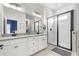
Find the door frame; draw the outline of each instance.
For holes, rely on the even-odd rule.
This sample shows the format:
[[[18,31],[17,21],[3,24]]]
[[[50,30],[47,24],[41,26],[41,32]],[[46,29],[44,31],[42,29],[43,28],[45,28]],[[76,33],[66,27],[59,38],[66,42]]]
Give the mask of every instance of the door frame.
[[[65,49],[73,51],[72,50],[72,32],[74,29],[74,17],[73,10],[66,12],[61,14],[57,16],[57,46]],[[70,49],[63,47],[59,45],[59,26],[58,22],[59,24],[58,18],[60,15],[67,14],[65,13],[70,13],[71,15],[70,19],[71,17],[70,22],[70,26],[71,24],[70,31]]]
[[[48,22],[49,18],[51,18],[57,16],[57,46],[68,50],[72,51],[72,31],[74,31],[74,10],[71,10],[63,13],[61,13],[57,15],[52,16],[47,18],[47,43],[49,44],[51,43],[48,43]],[[70,32],[70,36],[71,40],[70,38],[71,42],[70,40],[71,45],[70,43],[71,48],[70,49],[59,46],[58,43],[59,42],[58,39],[59,41],[58,35],[59,37],[58,32],[58,16],[61,15],[68,13],[70,12],[71,16],[71,22],[70,20],[71,24]],[[52,43],[52,45],[53,45],[53,44]]]

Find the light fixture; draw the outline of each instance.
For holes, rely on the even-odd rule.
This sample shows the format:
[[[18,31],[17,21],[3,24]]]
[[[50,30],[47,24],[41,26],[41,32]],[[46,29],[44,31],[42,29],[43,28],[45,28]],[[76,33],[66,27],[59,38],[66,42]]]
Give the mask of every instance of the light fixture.
[[[17,7],[17,10],[20,11],[24,11],[22,7]]]
[[[32,14],[37,17],[41,17],[40,13],[36,12],[33,11]]]
[[[8,3],[4,3],[6,4],[2,4],[3,6],[14,9],[20,11],[24,12],[24,11],[22,7],[17,7],[19,6]]]

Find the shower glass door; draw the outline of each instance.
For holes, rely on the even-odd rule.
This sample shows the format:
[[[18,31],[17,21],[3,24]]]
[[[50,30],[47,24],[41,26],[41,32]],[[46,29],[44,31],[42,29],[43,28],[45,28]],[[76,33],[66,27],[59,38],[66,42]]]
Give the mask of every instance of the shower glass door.
[[[58,46],[68,49],[71,49],[71,12],[67,12],[69,13],[62,14],[58,16]]]

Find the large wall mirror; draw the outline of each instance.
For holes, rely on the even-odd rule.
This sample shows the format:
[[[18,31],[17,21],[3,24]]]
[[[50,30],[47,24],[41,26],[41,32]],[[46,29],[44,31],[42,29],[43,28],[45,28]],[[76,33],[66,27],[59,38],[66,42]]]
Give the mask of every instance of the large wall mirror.
[[[17,34],[17,35],[29,35],[29,34],[35,34],[35,33],[38,33],[41,32],[42,27],[41,27],[42,24],[41,24],[41,21],[38,20],[43,20],[40,17],[38,17],[31,14],[23,13],[22,12],[18,12],[17,11],[10,8],[4,7],[4,21],[3,21],[4,25],[3,25],[3,29],[5,30],[3,31],[3,37],[4,35],[11,34],[12,33],[13,34],[14,31],[16,31],[16,33],[15,34]],[[13,21],[13,20],[17,20],[17,21]],[[34,24],[36,25],[34,26]],[[38,21],[38,22],[35,22]],[[40,31],[39,31],[40,28]],[[10,11],[10,12],[9,11]],[[9,12],[9,13],[8,12]],[[21,16],[22,16],[22,17]],[[40,25],[41,24],[41,25]]]

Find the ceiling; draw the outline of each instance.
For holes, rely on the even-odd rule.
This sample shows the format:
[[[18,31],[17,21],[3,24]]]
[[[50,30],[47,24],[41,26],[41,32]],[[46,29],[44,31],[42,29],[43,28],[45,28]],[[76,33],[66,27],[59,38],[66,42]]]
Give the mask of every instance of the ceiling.
[[[39,13],[42,14],[43,14],[43,6],[38,3],[19,3],[19,5],[21,5],[25,11],[26,13],[30,13],[30,14],[34,11]]]
[[[32,14],[33,11],[40,13],[42,15],[44,10],[44,6],[45,7],[49,8],[53,10],[57,10],[57,9],[65,7],[70,5],[74,5],[74,3],[16,3],[19,5],[23,8],[26,13]]]
[[[36,11],[42,14],[43,12],[44,7],[45,7],[49,8],[53,10],[57,10],[57,9],[65,7],[70,5],[74,5],[74,3],[19,3],[25,10],[27,13],[31,13],[32,11]]]
[[[58,10],[56,9],[62,8],[67,6],[74,5],[74,3],[44,3],[41,5],[43,5],[53,10]]]

